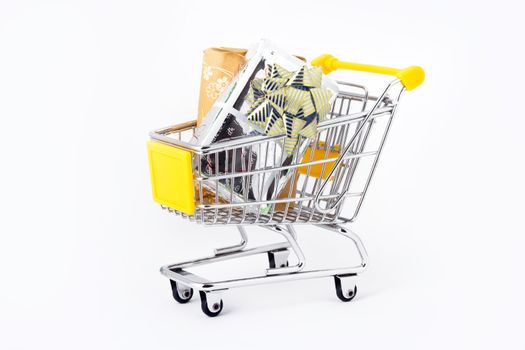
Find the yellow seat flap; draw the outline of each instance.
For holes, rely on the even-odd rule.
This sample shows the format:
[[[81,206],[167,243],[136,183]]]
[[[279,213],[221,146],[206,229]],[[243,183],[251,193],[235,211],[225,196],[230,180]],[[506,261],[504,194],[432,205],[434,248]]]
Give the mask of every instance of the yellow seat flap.
[[[195,211],[194,189],[192,167],[192,153],[169,145],[154,141],[149,141],[147,145],[149,158],[150,170],[153,198],[157,203],[182,212],[189,215],[193,215]]]

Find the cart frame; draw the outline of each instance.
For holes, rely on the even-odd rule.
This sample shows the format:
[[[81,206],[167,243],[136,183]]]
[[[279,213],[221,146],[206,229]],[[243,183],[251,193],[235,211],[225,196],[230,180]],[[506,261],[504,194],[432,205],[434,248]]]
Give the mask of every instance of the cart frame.
[[[361,90],[361,94],[343,90],[338,94],[339,110],[335,105],[327,121],[319,124],[319,137],[308,145],[312,148],[312,153],[320,149],[323,156],[314,160],[313,155],[305,163],[303,154],[295,154],[291,164],[260,168],[249,167],[235,171],[235,167],[222,173],[207,173],[200,169],[203,157],[215,156],[236,150],[257,147],[266,142],[276,142],[285,136],[259,136],[217,143],[205,148],[195,146],[182,140],[182,132],[193,132],[196,124],[191,122],[165,128],[150,133],[151,139],[192,153],[198,169],[195,180],[199,190],[195,199],[197,203],[195,213],[189,214],[164,206],[167,211],[205,225],[236,225],[242,239],[239,244],[216,249],[212,256],[163,266],[160,270],[163,275],[170,279],[173,296],[179,303],[187,303],[191,298],[195,289],[200,293],[202,311],[209,316],[217,316],[223,309],[222,292],[231,288],[303,279],[334,276],[336,295],[343,301],[351,301],[357,293],[356,277],[368,267],[368,255],[361,239],[354,231],[341,225],[355,221],[367,192],[403,92],[414,88],[423,81],[424,73],[419,67],[410,67],[405,70],[341,62],[331,56],[325,55],[311,62],[322,67],[325,73],[338,68],[353,69],[396,76],[377,97],[369,95],[367,88],[361,85],[339,82],[340,86]],[[359,265],[327,269],[305,270],[306,258],[297,240],[297,234],[293,226],[298,224],[309,224],[339,234],[353,243],[360,258]],[[277,198],[277,193],[268,200],[223,203],[217,193],[208,204],[202,194],[206,184],[232,183],[238,178],[242,179],[243,186],[254,177],[264,177],[269,171],[298,173],[302,169],[303,173],[292,179],[292,186],[303,188],[295,194]],[[215,281],[208,280],[192,273],[187,269],[226,260],[240,258],[260,254],[268,254],[269,266],[264,273],[254,276]],[[285,239],[281,242],[249,248],[246,225],[257,225],[277,233]],[[361,159],[367,157],[372,159],[357,193],[351,191]],[[382,117],[386,118],[372,151],[367,149],[373,125]],[[340,214],[343,205],[348,198],[357,199],[350,218],[343,218]],[[350,112],[351,101],[360,101],[360,112]],[[289,267],[288,258],[292,251],[298,263]],[[261,207],[266,205],[270,208],[268,213],[261,214]],[[316,166],[321,174],[312,175]],[[313,183],[307,192],[307,184],[310,179]],[[278,204],[283,206],[280,211],[275,209]],[[346,99],[348,103],[345,112],[344,103]],[[391,95],[394,88],[398,89]],[[375,103],[370,107],[370,101]]]

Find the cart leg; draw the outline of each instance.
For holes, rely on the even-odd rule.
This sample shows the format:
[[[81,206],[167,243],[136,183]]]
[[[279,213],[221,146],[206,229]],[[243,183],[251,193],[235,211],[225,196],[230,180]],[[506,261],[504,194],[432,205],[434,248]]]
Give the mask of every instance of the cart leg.
[[[353,300],[357,293],[357,287],[356,283],[357,277],[357,273],[347,274],[334,275],[334,280],[337,297],[342,301],[347,302]],[[362,241],[358,235],[350,229],[334,224],[332,225],[320,225],[318,226],[336,232],[353,241],[360,256],[361,260],[361,266],[363,272],[368,264],[368,255]]]
[[[336,224],[329,225],[316,225],[319,227],[338,233],[345,237],[350,239],[354,243],[359,255],[360,255],[361,261],[362,272],[366,269],[369,260],[367,252],[361,239],[356,233],[349,229]]]
[[[247,235],[245,230],[241,225],[237,226],[237,227],[241,236],[241,241],[239,244],[231,246],[220,248],[215,249],[215,255],[219,255],[229,253],[236,252],[241,250],[245,248],[248,242]]]
[[[289,273],[297,272],[301,271],[304,267],[306,260],[304,255],[295,237],[297,236],[295,231],[292,225],[286,225],[286,230],[279,226],[275,226],[270,229],[281,234],[289,243],[291,248],[296,255],[298,259],[298,264],[293,266],[289,266],[270,268],[266,270],[266,275],[270,276],[273,275]]]

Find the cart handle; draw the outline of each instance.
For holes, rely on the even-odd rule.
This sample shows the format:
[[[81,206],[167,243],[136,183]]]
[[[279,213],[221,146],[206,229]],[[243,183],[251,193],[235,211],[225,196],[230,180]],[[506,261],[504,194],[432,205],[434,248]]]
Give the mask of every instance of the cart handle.
[[[401,69],[379,66],[339,61],[338,59],[331,55],[326,54],[321,56],[320,56],[311,61],[311,65],[321,67],[324,74],[328,74],[333,71],[339,69],[355,70],[360,71],[394,76],[398,78],[403,85],[408,90],[412,90],[422,84],[425,78],[425,72],[420,66],[411,66],[405,69]]]

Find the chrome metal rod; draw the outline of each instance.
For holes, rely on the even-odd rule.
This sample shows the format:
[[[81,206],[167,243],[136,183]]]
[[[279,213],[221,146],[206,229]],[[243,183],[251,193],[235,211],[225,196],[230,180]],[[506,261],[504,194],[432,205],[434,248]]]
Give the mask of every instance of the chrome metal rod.
[[[285,138],[285,135],[278,135],[272,136],[262,135],[230,140],[217,143],[207,146],[200,146],[167,136],[172,133],[185,131],[191,129],[191,125],[196,121],[193,121],[169,127],[150,132],[150,138],[183,149],[188,150],[196,154],[206,154],[228,150],[235,148],[243,147],[272,140],[277,141]],[[343,115],[336,118],[319,123],[318,127],[318,131],[324,130],[342,124],[347,124],[351,122],[356,122],[367,117],[378,117],[384,114],[390,114],[390,108],[386,107],[377,109],[373,116],[368,116],[367,111],[349,115]]]
[[[361,260],[361,266],[364,270],[367,266],[369,261],[368,254],[360,237],[353,231],[345,227],[335,224],[330,224],[326,225],[315,225],[318,227],[332,231],[340,234],[348,238],[353,241],[360,256]]]
[[[337,160],[320,187],[317,194],[315,196],[314,205],[316,210],[324,214],[331,212],[344,198],[344,194],[340,195],[333,205],[329,205],[327,204],[326,208],[320,208],[320,199],[321,195],[335,172],[346,158],[348,153],[352,147],[354,142],[357,138],[368,121],[375,111],[380,105],[387,94],[391,87],[399,83],[399,79],[396,79],[389,84],[385,89],[372,108],[368,113],[364,119],[362,123],[356,131],[350,140],[348,144]]]
[[[383,149],[383,147],[388,136],[394,118],[402,95],[405,90],[404,88],[400,90],[397,99],[397,103],[393,108],[392,113],[385,131],[382,138],[378,151],[367,179],[362,193],[363,193],[355,210],[354,214],[350,220],[353,222],[356,218],[360,210],[366,194],[373,176]]]
[[[287,198],[270,200],[258,201],[253,201],[242,203],[212,204],[206,204],[202,205],[200,204],[196,207],[207,209],[226,208],[237,207],[254,206],[264,204],[289,203],[287,202],[298,202],[309,201],[315,198],[314,196],[304,196],[300,198]],[[358,197],[362,195],[362,193],[344,193],[344,196],[349,197]],[[326,200],[340,196],[334,194],[332,195],[326,195],[321,197],[321,200]]]
[[[163,266],[160,270],[166,269],[171,270],[176,269],[180,269],[202,265],[237,258],[249,256],[267,252],[273,250],[289,248],[290,244],[287,242],[280,242],[277,243],[266,245],[229,253],[225,253],[220,255],[215,255],[194,260]]]
[[[237,252],[245,248],[248,242],[248,240],[247,235],[245,230],[241,225],[237,226],[237,227],[241,236],[241,241],[239,244],[226,247],[220,248],[215,249],[215,255],[219,255],[228,253]]]
[[[361,265],[356,267],[312,270],[291,273],[272,275],[260,275],[251,277],[211,282],[213,281],[203,282],[201,278],[185,271],[176,271],[161,269],[162,274],[170,279],[175,280],[194,289],[207,291],[218,290],[257,285],[306,279],[326,277],[338,275],[346,275],[359,274],[365,270]],[[199,281],[192,278],[192,276],[198,277]]]
[[[289,165],[249,171],[244,171],[241,173],[237,173],[221,175],[205,175],[194,178],[199,181],[206,180],[222,180],[230,178],[236,178],[242,176],[248,176],[266,173],[270,171],[277,172],[314,165],[321,165],[334,162],[341,159],[341,156],[337,157],[329,158],[290,165]],[[342,160],[374,156],[378,153],[376,152],[365,152],[356,154],[345,155]]]

